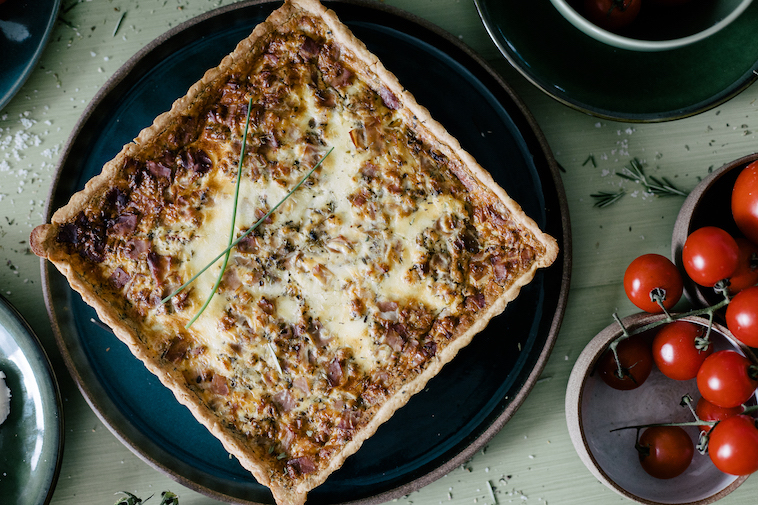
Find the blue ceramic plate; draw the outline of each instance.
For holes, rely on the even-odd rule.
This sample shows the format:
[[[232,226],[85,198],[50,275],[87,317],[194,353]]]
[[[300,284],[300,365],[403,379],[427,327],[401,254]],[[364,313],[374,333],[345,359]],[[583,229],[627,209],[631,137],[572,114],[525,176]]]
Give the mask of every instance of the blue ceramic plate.
[[[641,52],[616,48],[593,39],[570,24],[548,0],[509,1],[497,0],[475,0],[481,18],[492,39],[512,66],[540,89],[560,102],[593,115],[616,120],[636,122],[653,122],[671,120],[693,115],[719,105],[744,89],[758,77],[758,2],[754,2],[733,23],[706,39],[682,48],[656,52]]]
[[[59,11],[60,0],[36,0],[32,2],[24,0],[8,0],[0,6],[0,110],[4,107],[19,90],[29,76],[40,57],[47,43]]]
[[[500,317],[385,425],[324,484],[310,493],[308,503],[383,502],[406,494],[458,467],[488,441],[517,410],[538,377],[553,346],[564,310],[570,269],[570,234],[565,198],[553,158],[529,114],[506,86],[451,35],[377,3],[333,2],[328,4],[442,123],[446,125],[541,226],[558,239],[564,255],[549,269],[542,271]],[[85,396],[107,425],[140,456],[187,486],[220,500],[243,503],[273,503],[268,490],[257,483],[134,357],[113,335],[90,321],[95,316],[53,268],[45,264],[44,280],[50,314],[64,357]],[[276,2],[243,2],[213,12],[175,28],[131,59],[97,96],[81,120],[65,150],[50,200],[50,209],[57,209],[143,128],[219,61],[280,3]]]
[[[0,495],[2,503],[21,505],[40,505],[49,503],[59,474],[64,439],[61,401],[55,376],[44,350],[32,330],[4,297],[0,296],[0,369],[6,376],[5,382],[11,391],[10,415],[0,427]]]

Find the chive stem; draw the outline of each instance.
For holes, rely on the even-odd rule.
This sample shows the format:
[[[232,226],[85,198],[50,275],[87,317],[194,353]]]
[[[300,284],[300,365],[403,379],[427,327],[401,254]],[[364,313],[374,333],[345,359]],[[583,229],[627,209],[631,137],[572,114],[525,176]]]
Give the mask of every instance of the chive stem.
[[[236,219],[242,175],[243,164],[245,156],[246,146],[253,100],[251,96],[249,100],[241,147],[241,151],[238,163],[235,192],[231,222],[231,226],[229,238],[230,245],[234,240],[236,225]],[[190,321],[184,327],[189,328],[205,310],[210,303],[216,291],[219,287],[228,263],[231,251],[227,250],[217,279],[210,293],[202,307]]]
[[[220,253],[204,267],[173,292],[162,300],[162,303],[165,303],[193,282],[217,261],[246,237],[254,231],[306,181],[317,168],[321,165],[328,155],[334,150],[333,146],[300,181],[294,186],[290,192],[262,217],[242,234],[223,251]]]

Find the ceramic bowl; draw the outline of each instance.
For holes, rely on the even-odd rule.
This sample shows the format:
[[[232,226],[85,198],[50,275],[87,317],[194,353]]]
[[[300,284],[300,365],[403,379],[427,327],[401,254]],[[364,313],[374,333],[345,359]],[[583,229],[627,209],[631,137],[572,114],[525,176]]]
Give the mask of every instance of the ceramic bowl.
[[[702,307],[712,305],[723,299],[721,295],[716,294],[712,288],[700,286],[690,280],[685,273],[682,261],[682,249],[689,234],[698,229],[705,226],[714,226],[721,227],[735,237],[742,236],[732,218],[730,205],[732,188],[741,170],[751,162],[758,160],[758,153],[754,153],[726,164],[714,171],[701,181],[688,196],[684,202],[676,219],[672,235],[672,251],[671,256],[683,276],[685,297],[694,305]]]
[[[575,27],[590,37],[611,46],[627,50],[648,52],[676,49],[698,42],[716,33],[731,23],[748,7],[752,0],[692,0],[682,6],[662,7],[654,4],[649,0],[643,1],[640,13],[632,24],[616,33],[604,29],[586,19],[582,14],[582,0],[550,0],[556,9]]]
[[[580,458],[594,476],[612,490],[636,502],[646,504],[676,504],[703,505],[715,502],[733,491],[747,478],[728,475],[721,472],[713,465],[709,457],[695,452],[692,463],[684,473],[671,479],[661,480],[651,477],[641,467],[635,447],[636,429],[611,432],[615,428],[653,423],[693,421],[693,417],[688,408],[680,406],[681,397],[689,393],[696,402],[699,396],[695,379],[688,381],[677,381],[667,378],[654,367],[648,379],[638,388],[628,391],[619,391],[607,386],[595,371],[596,364],[611,342],[622,334],[620,326],[615,322],[603,330],[587,345],[578,358],[569,379],[566,397],[566,413],[569,435]],[[756,363],[756,358],[750,350],[736,340],[726,328],[715,323],[712,335],[715,350],[736,349]],[[641,313],[622,319],[624,326],[632,331],[655,321],[660,321],[664,316]],[[686,427],[695,445],[699,434],[696,427]],[[689,321],[705,326],[708,320],[700,318],[684,318]],[[652,338],[656,330],[645,332],[646,337]]]

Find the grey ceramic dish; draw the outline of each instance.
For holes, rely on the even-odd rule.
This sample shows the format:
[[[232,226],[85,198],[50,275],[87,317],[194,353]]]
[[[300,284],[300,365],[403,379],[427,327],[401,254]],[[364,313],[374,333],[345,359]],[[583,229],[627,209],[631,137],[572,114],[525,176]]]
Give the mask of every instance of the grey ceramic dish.
[[[566,414],[569,433],[573,444],[580,458],[594,476],[612,490],[629,499],[647,505],[670,504],[705,505],[715,502],[733,491],[746,480],[747,476],[738,477],[724,474],[715,468],[708,457],[695,453],[693,462],[685,473],[672,479],[660,480],[650,476],[641,469],[634,446],[636,430],[632,429],[611,432],[610,429],[652,423],[693,421],[691,413],[679,405],[682,396],[689,393],[696,402],[699,397],[695,380],[675,381],[664,376],[655,367],[646,381],[639,388],[629,391],[619,391],[608,387],[594,371],[597,363],[612,341],[622,335],[620,326],[615,323],[605,328],[593,338],[580,354],[569,378],[566,397]],[[726,328],[715,324],[712,340],[716,350],[731,348],[739,351],[756,363],[756,358],[750,349],[736,341]],[[640,313],[621,319],[624,325],[630,332],[660,320],[666,316]],[[707,325],[707,320],[701,318],[684,318],[696,324]],[[698,435],[696,427],[687,427],[695,443]]]
[[[64,438],[62,404],[55,375],[45,352],[37,337],[13,306],[0,295],[0,369],[6,376],[6,382],[11,391],[10,414],[0,428],[0,466],[3,470],[0,479],[0,502],[19,505],[40,505],[49,503],[58,478],[63,451]]]

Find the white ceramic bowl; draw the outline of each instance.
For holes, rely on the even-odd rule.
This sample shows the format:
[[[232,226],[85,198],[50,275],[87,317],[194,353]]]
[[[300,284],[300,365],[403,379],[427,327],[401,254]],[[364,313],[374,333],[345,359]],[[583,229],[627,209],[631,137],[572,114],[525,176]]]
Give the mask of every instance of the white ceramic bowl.
[[[597,362],[612,341],[622,334],[619,324],[614,323],[603,330],[588,344],[578,358],[569,379],[566,397],[566,414],[569,433],[573,444],[580,458],[594,476],[612,490],[636,502],[650,505],[671,504],[706,505],[724,497],[738,487],[748,477],[727,475],[716,469],[708,456],[695,452],[692,464],[684,473],[672,479],[661,480],[651,477],[641,467],[635,447],[636,429],[611,432],[614,428],[664,422],[683,422],[695,420],[688,408],[679,406],[682,397],[689,392],[695,402],[700,398],[695,380],[677,381],[667,378],[655,367],[646,381],[635,390],[620,391],[610,388],[594,371]],[[741,344],[722,325],[714,324],[712,340],[715,350],[736,349],[756,363],[756,358],[750,349]],[[630,332],[666,316],[640,313],[621,320]],[[699,433],[696,427],[685,427],[696,446]],[[707,320],[700,318],[685,318],[697,324],[707,325]]]
[[[750,4],[753,0],[693,0],[684,6],[679,7],[680,12],[670,23],[664,23],[664,31],[657,27],[646,29],[650,25],[645,18],[646,6],[644,2],[636,22],[622,32],[616,33],[606,30],[587,20],[581,13],[582,0],[550,0],[556,9],[573,25],[587,35],[601,42],[622,49],[647,52],[677,49],[701,41],[723,29],[738,17]]]

